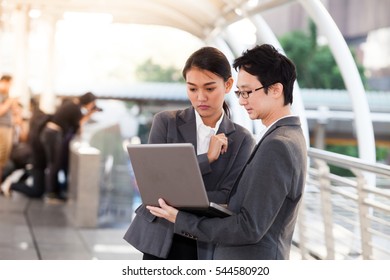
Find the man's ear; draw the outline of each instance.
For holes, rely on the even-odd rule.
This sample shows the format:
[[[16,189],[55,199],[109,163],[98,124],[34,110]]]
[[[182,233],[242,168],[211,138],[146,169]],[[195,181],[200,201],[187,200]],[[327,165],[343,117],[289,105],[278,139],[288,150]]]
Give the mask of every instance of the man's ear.
[[[274,84],[269,87],[269,91],[271,91],[272,96],[274,96],[276,98],[284,97],[283,92],[283,85],[280,83],[276,83]]]
[[[229,93],[232,87],[233,87],[234,80],[231,76],[225,83],[225,92],[228,93]]]

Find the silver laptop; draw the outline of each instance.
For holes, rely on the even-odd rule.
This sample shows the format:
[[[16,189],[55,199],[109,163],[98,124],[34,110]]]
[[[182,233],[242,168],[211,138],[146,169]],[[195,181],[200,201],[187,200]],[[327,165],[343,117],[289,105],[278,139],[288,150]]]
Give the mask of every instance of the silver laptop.
[[[130,144],[127,148],[134,173],[143,204],[148,205],[158,205],[158,199],[163,198],[170,205],[181,210],[211,217],[226,217],[233,213],[225,207],[215,203],[209,202],[193,145],[189,143],[177,143],[175,144]]]

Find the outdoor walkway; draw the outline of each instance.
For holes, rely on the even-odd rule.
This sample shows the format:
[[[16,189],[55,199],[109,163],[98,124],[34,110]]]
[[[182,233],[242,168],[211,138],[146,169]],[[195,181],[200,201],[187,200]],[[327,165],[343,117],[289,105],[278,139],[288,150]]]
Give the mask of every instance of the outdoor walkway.
[[[20,194],[14,192],[11,199],[0,196],[0,259],[16,260],[20,259],[25,260],[35,260],[39,259],[46,260],[85,260],[92,259],[115,260],[137,260],[141,259],[141,254],[122,239],[127,227],[122,226],[119,228],[78,228],[74,226],[74,217],[72,213],[73,204],[70,202],[65,204],[55,205],[48,205],[42,200],[29,199]]]
[[[84,228],[79,228],[74,225],[73,203],[69,202],[65,204],[50,205],[41,200],[33,199],[29,199],[18,193],[14,192],[11,199],[0,195],[0,260],[87,260],[91,259],[112,260],[141,260],[142,254],[133,248],[122,238],[127,228],[123,222],[116,223],[114,227]],[[291,259],[301,259],[298,248],[292,247]]]

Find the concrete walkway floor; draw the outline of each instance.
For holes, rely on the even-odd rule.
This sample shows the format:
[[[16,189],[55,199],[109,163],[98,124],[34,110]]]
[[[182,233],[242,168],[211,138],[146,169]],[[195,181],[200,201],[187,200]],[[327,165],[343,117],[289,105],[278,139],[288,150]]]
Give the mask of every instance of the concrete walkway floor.
[[[21,194],[14,192],[10,199],[0,195],[0,259],[5,260],[85,260],[92,259],[115,260],[139,260],[142,258],[141,253],[136,250],[132,247],[122,238],[127,228],[122,225],[120,228],[81,228],[74,226],[74,219],[71,202],[53,205],[40,200],[27,198]]]

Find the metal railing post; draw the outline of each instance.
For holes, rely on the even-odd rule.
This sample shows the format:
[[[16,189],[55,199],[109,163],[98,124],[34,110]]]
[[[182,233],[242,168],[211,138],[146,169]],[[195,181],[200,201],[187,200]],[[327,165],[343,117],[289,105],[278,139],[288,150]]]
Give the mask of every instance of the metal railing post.
[[[326,248],[327,256],[326,254],[326,259],[335,259],[335,244],[333,232],[333,218],[331,197],[330,186],[330,172],[329,167],[324,161],[320,160],[315,160],[315,164],[319,171],[320,194],[321,200],[321,213],[323,218],[324,224],[324,236]]]
[[[303,260],[308,259],[308,254],[309,254],[307,246],[306,237],[306,233],[305,218],[306,220],[305,211],[305,203],[304,199],[302,199],[298,215],[297,224],[299,239],[299,249]]]
[[[362,173],[355,169],[351,169],[357,177],[356,182],[357,180],[358,204],[359,222],[361,234],[361,243],[362,255],[363,259],[371,259],[372,255],[371,237],[371,233],[369,231],[370,226],[369,215],[372,210],[370,207],[365,204],[365,200],[367,199],[368,195],[364,189],[366,185],[366,180]]]

